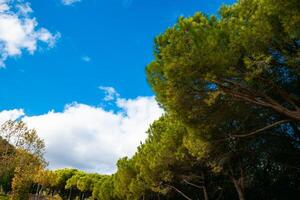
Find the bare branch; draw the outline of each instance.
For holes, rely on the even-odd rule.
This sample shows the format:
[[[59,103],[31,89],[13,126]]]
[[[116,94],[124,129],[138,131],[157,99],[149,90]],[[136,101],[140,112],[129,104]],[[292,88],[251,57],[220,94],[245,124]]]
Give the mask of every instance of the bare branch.
[[[190,182],[184,179],[183,178],[183,182],[184,182],[189,185],[190,185],[199,189],[203,189],[204,186],[200,186]]]
[[[292,121],[290,120],[282,120],[277,122],[276,122],[265,127],[252,132],[247,134],[237,135],[231,135],[231,136],[239,138],[247,137],[252,136],[258,133],[266,130],[281,124],[286,123]]]
[[[175,187],[171,185],[168,184],[166,185],[173,189],[180,194],[185,198],[188,200],[193,200],[190,198],[181,191]]]

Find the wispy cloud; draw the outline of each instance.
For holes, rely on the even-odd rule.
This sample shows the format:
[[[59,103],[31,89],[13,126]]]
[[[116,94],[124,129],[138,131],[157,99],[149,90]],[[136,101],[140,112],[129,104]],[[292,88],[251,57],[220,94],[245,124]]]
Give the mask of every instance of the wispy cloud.
[[[105,96],[103,100],[108,101],[112,101],[116,99],[120,96],[116,90],[114,89],[116,88],[110,87],[100,86],[99,89],[103,91],[105,94]]]
[[[30,16],[33,11],[29,3],[25,1],[9,0],[0,0],[0,67],[5,67],[5,61],[10,57],[22,56],[23,51],[26,51],[33,55],[36,50],[40,42],[45,44],[49,47],[53,47],[60,36],[60,33],[52,33],[45,28],[38,28],[38,24],[36,18]]]
[[[72,4],[77,3],[81,1],[82,0],[62,0],[62,4],[65,5],[69,6],[67,5],[74,5]]]
[[[85,62],[90,62],[91,61],[91,57],[87,56],[83,56],[81,59]]]

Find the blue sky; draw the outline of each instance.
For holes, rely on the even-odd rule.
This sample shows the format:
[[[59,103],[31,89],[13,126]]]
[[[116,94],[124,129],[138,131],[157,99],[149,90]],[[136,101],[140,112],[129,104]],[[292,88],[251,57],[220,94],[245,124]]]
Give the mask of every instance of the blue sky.
[[[36,129],[40,137],[45,141],[46,147],[45,157],[51,169],[69,167],[109,174],[116,170],[116,161],[121,157],[133,155],[138,145],[147,137],[146,130],[152,122],[163,114],[163,110],[159,107],[145,77],[145,66],[152,60],[153,42],[155,36],[161,33],[174,24],[180,15],[191,16],[197,11],[201,11],[207,14],[216,14],[219,7],[224,3],[229,4],[235,0],[108,0],[77,0],[73,5],[71,0],[40,0],[0,0],[0,125],[9,119],[22,119],[31,128]]]
[[[152,95],[151,89],[147,84],[144,71],[145,67],[152,59],[153,38],[175,22],[179,15],[189,16],[197,11],[201,11],[210,14],[216,13],[220,4],[233,2],[233,0],[117,0],[104,1],[100,0],[83,0],[70,6],[62,5],[61,0],[31,0],[32,15],[36,18],[40,26],[45,27],[52,32],[59,32],[61,36],[54,48],[48,49],[41,46],[32,56],[25,52],[19,57],[6,59],[6,69],[0,69],[0,110],[17,108],[23,108],[30,115],[40,114],[52,109],[59,111],[63,109],[65,104],[75,101],[92,105],[98,105],[103,94],[97,87],[102,86],[112,86],[124,97],[128,98]],[[83,57],[90,58],[89,62],[83,61]]]

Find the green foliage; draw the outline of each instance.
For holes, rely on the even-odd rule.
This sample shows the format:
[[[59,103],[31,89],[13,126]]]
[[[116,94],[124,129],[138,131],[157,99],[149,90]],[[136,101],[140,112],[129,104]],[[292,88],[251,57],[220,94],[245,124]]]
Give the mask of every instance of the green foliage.
[[[9,200],[9,197],[5,195],[0,194],[0,200]]]
[[[93,196],[95,199],[108,200],[118,200],[118,198],[116,196],[114,186],[114,176],[105,176],[96,183],[95,188],[93,192]]]
[[[288,155],[297,155],[299,151],[300,93],[299,61],[300,43],[300,9],[298,1],[270,0],[241,0],[231,6],[223,6],[220,11],[220,17],[208,16],[198,13],[191,17],[179,19],[177,23],[155,39],[155,60],[149,64],[146,71],[148,80],[154,91],[160,104],[176,119],[182,122],[188,131],[183,140],[184,146],[192,156],[203,162],[215,172],[228,177],[232,182],[240,199],[245,199],[247,191],[253,190],[254,174],[259,171],[266,171],[266,177],[272,177],[266,187],[272,188],[279,180],[275,174],[298,174],[299,170],[295,171],[291,168],[299,166],[299,160],[294,160],[289,172],[285,171],[287,163],[277,159],[281,153]],[[264,193],[257,193],[255,198],[264,199]],[[294,190],[294,185],[288,185],[290,195]],[[166,176],[159,179],[172,180],[172,176]],[[283,141],[290,141],[285,143],[286,149],[282,150]],[[150,166],[156,162],[151,161],[145,165]],[[153,177],[158,177],[165,172],[161,172]],[[168,159],[164,159],[158,163],[162,164]],[[155,149],[148,152],[158,151]],[[162,167],[158,169],[167,169]]]
[[[209,17],[199,13],[189,18],[180,18],[175,26],[169,29],[155,40],[155,59],[147,68],[147,76],[150,84],[154,90],[160,103],[169,111],[178,113],[185,121],[197,121],[211,107],[228,97],[230,102],[241,101],[267,108],[275,114],[283,115],[288,118],[300,121],[299,102],[299,41],[300,35],[299,30],[300,24],[299,20],[300,10],[298,1],[252,0],[242,0],[232,6],[224,6],[221,10],[220,20],[213,16]]]
[[[0,184],[5,192],[12,190],[12,200],[26,200],[32,187],[36,194],[46,193],[51,194],[51,198],[74,199],[118,200],[185,199],[297,199],[300,192],[300,147],[300,76],[300,5],[298,0],[240,0],[232,6],[223,6],[220,10],[220,17],[210,16],[199,13],[187,18],[179,18],[177,23],[155,39],[154,60],[147,67],[146,71],[148,80],[160,104],[165,110],[165,115],[155,122],[149,127],[147,140],[139,146],[133,158],[124,157],[117,162],[118,171],[111,175],[92,174],[74,169],[46,170],[43,158],[44,144],[38,137],[36,131],[28,129],[24,123],[9,121],[2,126],[0,132]]]
[[[176,174],[174,170],[176,170],[180,167],[184,167],[184,163],[187,163],[188,160],[187,155],[185,149],[182,145],[183,137],[186,131],[184,127],[173,118],[165,116],[151,125],[148,132],[149,136],[144,145],[139,149],[136,164],[143,179],[146,183],[153,191],[162,193],[163,194],[167,193],[169,188],[160,183],[162,182],[171,183],[175,180],[174,174]],[[190,165],[193,163],[188,163]]]
[[[137,173],[134,164],[133,160],[134,159],[130,160],[126,157],[121,159],[120,159],[117,164],[118,168],[118,172],[116,173],[115,180],[115,189],[117,196],[121,199],[135,199],[133,196],[131,189],[130,191],[130,186],[134,181],[135,177],[136,179]],[[139,197],[141,194],[140,192]]]
[[[12,199],[15,200],[21,200],[28,199],[31,187],[34,181],[34,177],[37,172],[42,165],[42,164],[39,158],[23,150],[18,150],[17,153],[18,155],[16,167],[14,171],[14,177],[12,183]]]
[[[28,129],[25,123],[21,121],[8,121],[1,126],[0,131],[0,151],[1,155],[0,157],[1,161],[0,166],[0,180],[1,186],[5,192],[12,190],[12,194],[11,198],[14,200],[19,200],[27,199],[31,188],[31,184],[33,183],[35,174],[38,172],[38,169],[45,166],[45,163],[43,159],[43,154],[45,145],[43,141],[38,136],[35,130]]]
[[[0,138],[0,182],[0,186],[5,193],[6,193],[11,190],[11,183],[13,178],[15,165],[15,152],[16,154],[15,148],[11,145],[5,140]]]

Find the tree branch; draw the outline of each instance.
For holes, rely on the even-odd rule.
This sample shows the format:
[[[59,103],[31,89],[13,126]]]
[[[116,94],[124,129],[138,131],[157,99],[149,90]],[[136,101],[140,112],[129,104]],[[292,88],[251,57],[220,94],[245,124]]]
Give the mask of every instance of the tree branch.
[[[188,200],[193,200],[190,198],[181,191],[175,187],[171,185],[167,184],[166,185],[173,189],[180,194],[185,198]]]
[[[183,178],[183,182],[184,182],[189,185],[197,188],[203,190],[204,195],[204,199],[207,200],[208,200],[208,196],[207,191],[205,186],[200,186],[190,182],[184,179]]]
[[[183,182],[194,187],[195,187],[199,189],[203,189],[204,186],[200,186],[190,182],[184,179],[183,178]]]
[[[266,130],[281,124],[286,123],[292,121],[290,120],[283,120],[276,122],[265,127],[252,132],[247,134],[237,135],[232,135],[230,136],[240,138],[247,137],[254,135],[258,133]]]
[[[283,106],[273,99],[266,95],[253,95],[251,91],[250,94],[237,91],[234,90],[223,85],[219,81],[215,81],[215,82],[225,94],[228,94],[238,99],[244,100],[244,101],[248,102],[265,107],[270,108],[277,112],[290,118],[295,120],[300,121],[300,110],[291,110]]]

